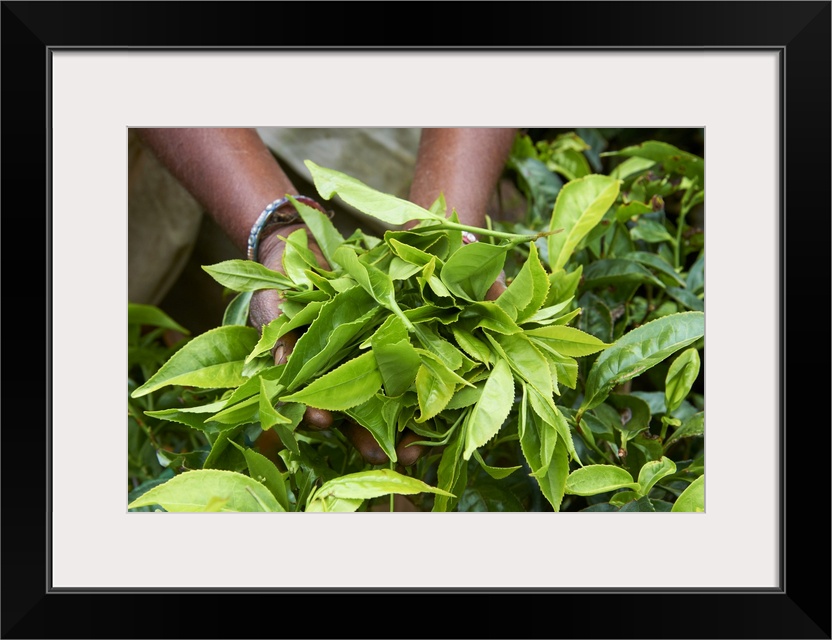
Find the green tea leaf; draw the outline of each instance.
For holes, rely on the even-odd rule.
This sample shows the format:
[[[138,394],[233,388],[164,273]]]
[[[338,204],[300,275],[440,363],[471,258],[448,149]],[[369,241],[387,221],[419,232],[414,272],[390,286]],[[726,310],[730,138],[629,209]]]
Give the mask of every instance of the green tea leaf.
[[[221,324],[224,325],[237,325],[246,326],[248,323],[250,304],[253,292],[248,291],[237,294],[226,307]]]
[[[333,256],[334,261],[345,269],[377,302],[397,315],[409,330],[413,330],[413,326],[409,319],[403,313],[397,301],[393,283],[388,275],[372,265],[363,263],[352,249],[346,246],[340,246]]]
[[[599,355],[588,374],[584,398],[578,413],[578,420],[585,411],[598,405],[605,399],[613,387],[627,380],[634,378],[674,353],[701,338],[704,334],[704,312],[685,312],[663,317],[640,326],[625,334]]]
[[[443,361],[432,353],[424,350],[418,350],[421,361],[415,380],[420,415],[415,422],[423,422],[435,416],[443,410],[453,396],[457,386],[470,384],[447,367]]]
[[[704,186],[704,160],[700,157],[680,149],[668,143],[659,141],[648,141],[638,145],[630,146],[620,150],[602,153],[601,156],[619,156],[636,157],[661,164],[661,168],[665,173],[686,176],[692,179],[696,178],[700,186]]]
[[[640,487],[639,492],[641,496],[647,496],[655,484],[661,479],[676,472],[676,465],[670,458],[663,457],[659,460],[649,461],[644,464],[639,471],[638,482]]]
[[[666,441],[664,445],[664,452],[673,444],[683,438],[704,436],[704,412],[698,412],[683,420],[681,424]]]
[[[580,357],[599,352],[610,346],[593,335],[572,327],[566,326],[553,325],[525,331],[525,335],[537,341],[541,341],[563,356]]]
[[[592,174],[568,182],[559,192],[549,226],[550,231],[563,228],[564,232],[548,236],[547,242],[550,271],[554,272],[564,267],[575,249],[583,239],[603,217],[618,196],[620,181],[606,176]]]
[[[623,488],[639,490],[640,486],[625,469],[613,465],[595,464],[582,467],[572,472],[567,479],[566,483],[565,492],[571,494],[583,496],[591,496]]]
[[[201,388],[229,388],[238,386],[247,380],[242,374],[246,357],[258,340],[258,331],[251,327],[231,325],[217,327],[192,339],[176,352],[143,384],[131,393],[131,397],[138,398],[169,385],[191,386]]]
[[[447,288],[455,295],[465,300],[472,301],[479,301],[483,300],[487,291],[496,280],[504,266],[506,254],[511,245],[493,245],[486,242],[476,242],[462,246],[448,258],[441,271],[440,278]]]
[[[169,315],[157,307],[152,305],[133,303],[128,302],[128,324],[159,327],[176,331],[185,335],[190,335],[189,331],[171,318]]]
[[[465,445],[463,453],[463,460],[469,460],[474,450],[485,444],[497,435],[509,414],[514,402],[514,382],[509,365],[504,359],[498,359],[495,364],[485,384],[480,398],[471,410],[467,422]]]
[[[151,489],[128,505],[128,509],[143,506],[159,505],[168,512],[203,512],[207,511],[236,512],[274,512],[282,510],[274,495],[263,484],[244,474],[211,468],[184,472]],[[212,504],[221,504],[220,508],[212,508]]]
[[[667,413],[672,414],[688,396],[694,383],[698,377],[700,370],[700,358],[697,348],[689,348],[680,354],[671,364],[666,375],[665,386],[665,404]]]
[[[325,482],[310,498],[306,511],[331,511],[335,509],[339,500],[359,501],[391,494],[410,495],[421,493],[433,493],[453,497],[453,494],[431,486],[421,480],[400,474],[390,469],[379,469],[348,474]],[[353,503],[346,506],[352,507]]]
[[[247,463],[250,477],[263,484],[272,494],[277,499],[279,507],[276,511],[289,511],[289,502],[287,490],[283,476],[273,462],[253,449],[243,447],[235,442],[231,443],[243,453]]]
[[[317,209],[304,204],[289,196],[290,200],[315,240],[327,262],[332,265],[334,251],[344,243],[345,239],[327,216]]]
[[[231,259],[214,265],[201,267],[221,285],[236,292],[255,291],[265,289],[287,289],[293,286],[292,280],[279,272],[269,269],[259,263],[253,261],[237,259]]]
[[[369,400],[382,386],[382,379],[373,352],[367,352],[344,363],[297,391],[281,398],[285,402],[299,402],[315,408],[336,411],[348,409]]]
[[[322,198],[328,200],[337,194],[343,201],[368,215],[393,225],[401,225],[416,220],[444,220],[444,218],[408,201],[378,191],[356,179],[341,172],[321,167],[309,159],[304,162],[311,173],[315,187]]]
[[[400,402],[385,397],[379,394],[375,395],[363,403],[347,409],[344,412],[359,424],[368,430],[390,460],[395,463],[397,459],[395,438],[396,434],[396,421],[388,419],[387,410],[388,405],[392,405],[400,410]]]
[[[671,512],[705,512],[705,496],[704,475],[697,478],[682,492],[674,503]]]

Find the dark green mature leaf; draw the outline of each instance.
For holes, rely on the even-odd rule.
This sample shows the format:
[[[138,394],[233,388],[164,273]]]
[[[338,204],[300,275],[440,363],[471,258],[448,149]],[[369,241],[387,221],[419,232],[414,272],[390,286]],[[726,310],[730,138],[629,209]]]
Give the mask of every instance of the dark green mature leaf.
[[[607,396],[613,387],[637,376],[679,350],[684,348],[704,335],[704,312],[686,312],[664,317],[640,326],[625,334],[599,355],[590,370],[587,380],[584,399],[578,413],[578,419],[587,410],[599,405]]]
[[[128,324],[159,327],[176,331],[185,335],[190,335],[189,331],[171,318],[168,314],[155,306],[128,302]]]
[[[204,469],[185,472],[174,477],[163,484],[151,489],[128,505],[128,509],[143,506],[159,505],[168,512],[273,512],[282,510],[276,498],[264,485],[250,477],[236,472],[212,469]]]
[[[689,437],[698,437],[704,435],[704,412],[698,412],[683,420],[682,423],[665,442],[664,447],[665,452],[673,444],[681,439]]]
[[[444,220],[443,216],[432,212],[410,202],[376,190],[356,179],[341,172],[321,167],[309,159],[304,162],[312,175],[314,184],[320,196],[328,201],[336,194],[345,202],[366,214],[393,225],[403,225],[414,220]]]
[[[670,263],[657,254],[643,251],[633,251],[620,256],[620,259],[631,260],[650,267],[665,275],[680,286],[685,287],[685,282]]]
[[[704,301],[688,290],[680,287],[667,287],[666,292],[675,300],[688,309],[696,311],[704,311]]]
[[[586,267],[582,287],[586,290],[624,283],[650,283],[664,289],[664,283],[655,276],[647,269],[640,264],[631,260],[614,258],[596,260]]]
[[[522,504],[514,494],[504,487],[504,483],[480,481],[466,488],[459,500],[458,507],[459,512],[521,512],[525,511]]]
[[[242,384],[246,379],[242,374],[245,358],[254,346],[258,338],[258,331],[251,327],[228,325],[210,330],[192,339],[174,354],[142,385],[131,393],[132,398],[138,398],[169,385],[191,386],[201,388],[231,388]]]
[[[699,185],[704,187],[704,160],[700,157],[680,149],[668,143],[652,140],[616,151],[602,153],[601,156],[619,156],[636,157],[661,164],[662,170],[669,174],[675,174],[697,179]]]
[[[315,408],[333,411],[340,411],[354,407],[370,399],[382,387],[382,379],[374,355],[371,350],[344,363],[295,392],[281,397],[281,401],[302,403]]]
[[[521,190],[530,204],[530,210],[528,217],[533,221],[547,221],[551,215],[558,193],[563,185],[563,180],[556,174],[549,170],[545,163],[538,158],[537,153],[529,137],[525,135],[520,135],[516,139],[507,162],[507,166],[517,172],[519,178],[518,182]]]

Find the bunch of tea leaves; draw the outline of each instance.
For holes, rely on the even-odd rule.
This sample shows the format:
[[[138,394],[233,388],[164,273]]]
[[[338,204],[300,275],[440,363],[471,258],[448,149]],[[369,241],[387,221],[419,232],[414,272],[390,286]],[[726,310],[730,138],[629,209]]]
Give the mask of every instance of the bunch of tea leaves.
[[[454,210],[448,215],[442,197],[429,209],[375,190],[348,175],[306,161],[322,199],[337,196],[360,211],[395,227],[418,221],[411,229],[387,230],[381,238],[358,231],[346,239],[324,213],[291,199],[306,226],[286,236],[282,274],[249,260],[231,260],[204,268],[219,284],[239,293],[227,317],[246,318],[251,293],[274,288],[283,295],[282,313],[260,332],[233,320],[190,341],[132,394],[137,397],[171,384],[226,390],[220,400],[200,407],[166,411],[165,417],[207,432],[214,440],[204,470],[223,469],[222,457],[241,448],[246,466],[212,474],[213,485],[240,474],[233,504],[268,510],[356,510],[364,500],[377,494],[435,492],[434,511],[453,510],[465,485],[469,461],[474,458],[496,479],[520,469],[488,467],[478,450],[497,436],[512,410],[518,413],[517,431],[523,456],[545,497],[557,511],[564,495],[570,462],[579,463],[568,422],[555,400],[563,387],[576,388],[579,358],[604,350],[611,345],[568,324],[580,313],[573,300],[580,273],[567,273],[560,258],[550,272],[538,255],[535,241],[546,236],[550,255],[567,256],[598,217],[605,213],[618,194],[618,180],[596,175],[575,183],[559,202],[571,227],[556,241],[560,228],[525,236],[461,224]],[[307,406],[344,414],[367,429],[394,465],[397,437],[406,427],[420,436],[419,444],[441,448],[435,488],[386,468],[382,477],[367,470],[338,477],[337,472],[317,472],[324,487],[292,491],[303,484],[289,478],[295,471],[315,469],[311,448],[297,427]],[[232,439],[252,425],[277,432],[284,445],[285,472]],[[502,295],[492,300],[485,295],[502,272],[507,255],[522,244],[529,255]],[[168,505],[197,504],[192,510],[229,509],[227,498],[211,503],[207,492],[189,502],[174,490]],[[286,362],[276,366],[271,353],[277,341],[290,331],[301,334]],[[331,267],[321,268],[310,248],[313,240]],[[463,243],[464,231],[478,234],[479,242]],[[142,504],[163,504],[157,495],[146,495]],[[251,477],[270,491],[251,488]],[[336,481],[338,491],[321,491]],[[195,491],[193,481],[182,491]]]

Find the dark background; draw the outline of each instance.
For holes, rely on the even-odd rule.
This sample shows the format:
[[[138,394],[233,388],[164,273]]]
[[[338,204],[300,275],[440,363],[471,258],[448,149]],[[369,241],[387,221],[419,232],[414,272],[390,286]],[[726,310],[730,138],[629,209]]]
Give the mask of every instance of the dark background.
[[[3,186],[0,202],[4,207],[3,332],[8,348],[3,360],[2,497],[2,638],[464,637],[681,638],[830,638],[829,370],[825,363],[829,351],[830,143],[830,2],[516,2],[454,3],[150,2],[3,2],[0,10]],[[736,49],[761,47],[780,50],[786,86],[783,95],[783,209],[781,254],[789,269],[781,269],[782,312],[781,463],[795,481],[781,484],[782,581],[778,590],[583,591],[551,592],[431,590],[427,592],[277,592],[138,590],[57,593],[49,584],[50,478],[49,435],[51,428],[83,429],[83,423],[52,425],[49,367],[51,323],[60,321],[60,312],[50,306],[51,211],[48,188],[48,53],[51,47],[132,47],[443,47],[482,50],[495,47]],[[263,540],[217,542],[228,561],[255,561],[250,553]],[[150,555],[148,559],[171,571],[187,571],[188,557]],[[377,571],[396,571],[401,561],[384,558],[369,563]],[[611,547],[611,560],[633,569],[634,557]],[[274,548],[307,552],[301,541],[286,541]],[[640,541],[666,550],[673,541]],[[523,544],[523,531],[503,545]],[[96,505],[79,505],[79,518]],[[339,551],[335,532],[330,553]]]

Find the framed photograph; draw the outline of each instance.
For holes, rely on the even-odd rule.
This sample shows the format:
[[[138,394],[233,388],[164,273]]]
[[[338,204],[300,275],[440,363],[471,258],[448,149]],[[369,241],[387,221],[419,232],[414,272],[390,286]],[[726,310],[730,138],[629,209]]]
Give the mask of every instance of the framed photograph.
[[[828,395],[828,378],[818,374],[816,316],[828,321],[827,303],[817,309],[816,282],[829,294],[830,189],[830,2],[581,2],[531,3],[82,3],[2,2],[3,151],[6,258],[6,397],[2,435],[2,638],[195,637],[355,637],[461,635],[480,637],[741,638],[831,638],[828,495],[830,428],[817,399]],[[128,514],[124,492],[126,436],[123,379],[126,355],[128,129],[144,127],[347,127],[702,128],[707,162],[707,360],[704,380],[708,394],[707,497],[705,513],[493,513],[191,514]]]

